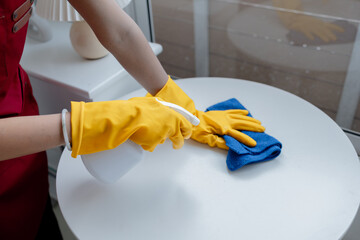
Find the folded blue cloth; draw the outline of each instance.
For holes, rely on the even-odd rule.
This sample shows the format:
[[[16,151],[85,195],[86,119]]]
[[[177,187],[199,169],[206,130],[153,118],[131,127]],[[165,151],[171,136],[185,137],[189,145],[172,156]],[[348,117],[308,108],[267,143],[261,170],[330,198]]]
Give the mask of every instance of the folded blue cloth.
[[[254,139],[258,144],[254,147],[249,147],[241,143],[232,137],[225,135],[223,136],[229,149],[226,162],[229,170],[233,171],[238,169],[245,165],[259,162],[271,160],[277,157],[281,152],[282,144],[275,138],[264,133],[255,132],[247,131],[241,131],[245,134],[249,136]],[[206,111],[219,110],[239,109],[243,109],[248,110],[236,99],[231,97],[231,99],[218,103],[206,109]],[[252,117],[249,111],[248,116]]]

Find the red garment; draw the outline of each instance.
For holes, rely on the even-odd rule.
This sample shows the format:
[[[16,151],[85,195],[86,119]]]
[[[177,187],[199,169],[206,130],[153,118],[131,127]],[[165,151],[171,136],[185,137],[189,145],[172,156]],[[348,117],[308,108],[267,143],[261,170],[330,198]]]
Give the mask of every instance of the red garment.
[[[37,233],[45,206],[48,194],[48,182],[47,161],[45,152],[39,153],[4,161],[0,161],[0,239],[34,239]],[[12,18],[13,11],[23,4],[26,0],[0,0],[0,118],[22,116],[35,115],[39,114],[37,104],[33,96],[31,87],[28,76],[19,64],[24,46],[27,29],[27,24],[15,33],[12,30],[15,23]]]

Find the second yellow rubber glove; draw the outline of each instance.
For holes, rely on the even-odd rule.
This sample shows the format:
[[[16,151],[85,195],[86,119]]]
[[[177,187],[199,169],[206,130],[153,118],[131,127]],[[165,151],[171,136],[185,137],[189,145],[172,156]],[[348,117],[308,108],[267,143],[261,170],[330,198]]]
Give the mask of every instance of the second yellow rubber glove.
[[[208,111],[210,112],[205,112],[197,110],[193,101],[170,77],[169,78],[166,84],[155,96],[164,99],[164,100],[181,106],[196,116],[200,119],[200,124],[196,127],[194,127],[191,138],[199,142],[207,144],[212,147],[217,147],[225,149],[228,149],[223,138],[218,135],[229,135],[248,146],[255,147],[257,142],[245,134],[242,133],[238,130],[243,130],[259,132],[263,132],[265,129],[261,124],[261,122],[253,118],[246,116],[249,112],[245,110]],[[148,98],[153,95],[147,94]]]
[[[173,147],[177,149],[182,147],[185,139],[190,137],[192,133],[192,124],[188,121],[180,114],[158,102],[155,98],[138,97],[127,100],[122,100],[99,102],[91,102],[87,103],[81,102],[71,102],[71,121],[72,143],[72,157],[83,154],[88,154],[114,148],[129,139],[141,146],[144,150],[153,151],[157,145],[163,143],[168,137],[173,143]]]
[[[309,40],[314,40],[316,35],[325,42],[335,41],[337,39],[336,34],[338,32],[344,32],[343,28],[335,24],[323,21],[324,20],[315,17],[299,13],[295,13],[294,11],[299,12],[304,12],[302,5],[303,5],[301,0],[272,0],[274,6],[283,10],[277,11],[280,20],[285,27],[291,30],[294,30],[303,33]]]
[[[301,15],[296,15],[292,18],[291,22],[286,25],[289,29],[295,30],[304,34],[308,39],[313,40],[314,40],[316,35],[318,37],[325,42],[327,42],[336,41],[337,37],[336,36],[336,32],[344,32],[344,29],[336,24],[323,21],[320,19],[315,18],[311,16]]]

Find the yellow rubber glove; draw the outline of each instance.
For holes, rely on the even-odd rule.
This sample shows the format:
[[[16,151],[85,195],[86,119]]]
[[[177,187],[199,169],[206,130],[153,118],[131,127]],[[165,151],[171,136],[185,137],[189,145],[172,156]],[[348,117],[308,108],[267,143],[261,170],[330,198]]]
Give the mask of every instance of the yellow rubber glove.
[[[207,112],[197,111],[197,115],[200,121],[200,123],[194,130],[191,138],[199,142],[207,144],[212,147],[217,147],[228,150],[228,148],[224,139],[218,135],[228,135],[234,138],[248,146],[252,147],[256,146],[256,141],[247,135],[239,131],[240,130],[253,131],[258,132],[262,132],[266,129],[261,125],[261,122],[251,117],[247,116],[248,111],[244,110],[228,110],[224,111],[209,111]]]
[[[261,124],[261,122],[253,118],[246,116],[249,111],[244,110],[209,111],[205,112],[196,110],[195,105],[192,99],[169,77],[168,81],[165,85],[155,96],[183,107],[184,108],[199,118],[200,124],[194,128],[191,138],[199,142],[207,144],[212,147],[218,147],[224,149],[228,149],[223,138],[217,135],[229,135],[248,146],[255,147],[257,142],[245,134],[238,131],[239,130],[244,130],[251,131],[262,132],[266,129]],[[148,93],[148,97],[153,96]]]
[[[81,102],[71,102],[72,155],[73,158],[80,154],[88,154],[114,148],[129,139],[141,146],[144,150],[153,151],[157,145],[163,143],[168,137],[173,143],[173,147],[177,149],[182,147],[184,143],[184,139],[190,138],[192,131],[192,125],[185,117],[160,103],[154,98],[139,97],[126,100],[122,100],[99,102],[91,102],[87,103]]]
[[[304,34],[308,39],[312,40],[316,39],[313,37],[316,36],[323,40],[325,42],[335,41],[337,38],[335,34],[335,32],[344,32],[343,28],[332,23],[325,22],[319,19],[315,18],[311,16],[302,15],[298,15],[293,17],[292,22],[287,25],[289,30],[290,29],[295,30],[300,32]]]
[[[293,10],[303,12],[302,2],[299,0],[272,0],[274,6],[283,9],[284,11],[278,11],[277,13],[280,19],[284,26],[290,30],[294,30],[303,33],[308,39],[313,40],[315,39],[314,36],[317,36],[325,42],[335,41],[337,38],[334,32],[344,32],[343,28],[332,23],[325,22],[320,19],[310,16],[292,12]],[[287,9],[291,11],[286,11]]]

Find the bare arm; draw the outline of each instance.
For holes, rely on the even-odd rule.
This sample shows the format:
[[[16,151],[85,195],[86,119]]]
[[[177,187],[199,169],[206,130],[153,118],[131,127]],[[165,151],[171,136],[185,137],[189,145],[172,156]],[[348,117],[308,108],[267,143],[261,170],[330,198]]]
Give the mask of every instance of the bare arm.
[[[75,7],[88,23],[94,31],[100,41],[117,59],[126,70],[148,91],[154,95],[164,86],[168,78],[166,73],[148,43],[144,35],[136,24],[118,5],[114,0],[68,0]],[[0,119],[0,160],[3,160],[38,152],[64,144],[64,141],[61,128],[61,114],[55,114],[53,115],[19,117],[4,119]],[[71,137],[70,128],[70,113],[67,117],[68,136]]]
[[[61,122],[61,114],[54,114],[52,115],[17,117],[0,119],[0,161],[30,154],[46,150],[64,144]],[[66,118],[67,122],[67,129],[68,135],[71,139],[70,128],[70,114],[68,113]]]
[[[166,73],[148,43],[145,37],[137,25],[118,5],[114,0],[69,0],[73,7],[78,11],[91,27],[101,43],[111,52],[125,69],[149,92],[154,95],[164,86],[168,78]]]

